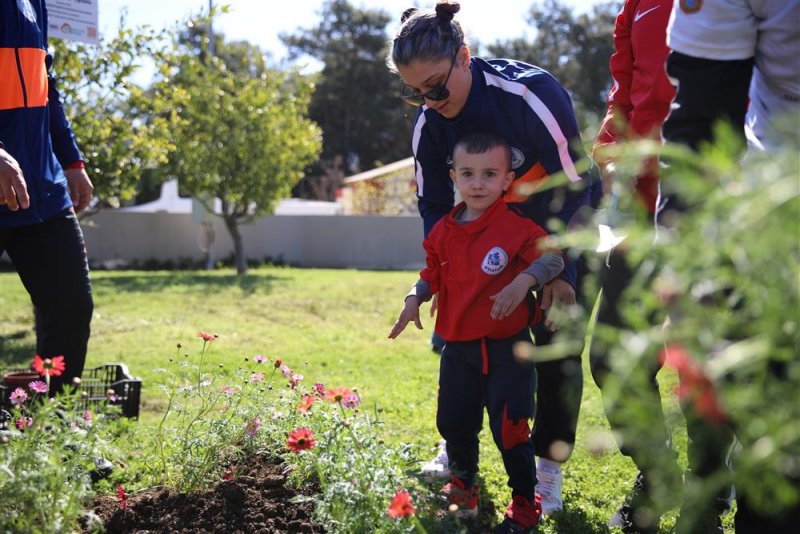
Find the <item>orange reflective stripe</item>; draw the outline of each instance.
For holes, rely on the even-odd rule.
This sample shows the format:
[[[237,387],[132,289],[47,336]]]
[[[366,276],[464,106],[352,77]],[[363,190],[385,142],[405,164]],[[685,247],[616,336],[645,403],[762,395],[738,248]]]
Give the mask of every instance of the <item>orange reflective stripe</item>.
[[[541,163],[537,163],[531,167],[527,173],[513,181],[511,186],[503,198],[507,202],[523,202],[547,181],[548,175]]]
[[[24,101],[22,87],[20,81],[15,54],[15,49],[11,48],[0,48],[0,110],[24,107]]]
[[[38,48],[18,48],[20,62],[25,84],[25,92],[27,96],[27,107],[42,107],[47,104],[48,84],[45,61],[46,51]]]

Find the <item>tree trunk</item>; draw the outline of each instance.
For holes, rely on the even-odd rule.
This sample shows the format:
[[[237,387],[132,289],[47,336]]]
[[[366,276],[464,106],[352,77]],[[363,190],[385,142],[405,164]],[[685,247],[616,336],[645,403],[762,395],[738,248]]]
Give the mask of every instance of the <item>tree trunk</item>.
[[[235,259],[237,274],[244,274],[247,269],[247,264],[241,235],[238,228],[238,222],[236,216],[227,215],[223,215],[223,219],[232,239],[234,246]]]

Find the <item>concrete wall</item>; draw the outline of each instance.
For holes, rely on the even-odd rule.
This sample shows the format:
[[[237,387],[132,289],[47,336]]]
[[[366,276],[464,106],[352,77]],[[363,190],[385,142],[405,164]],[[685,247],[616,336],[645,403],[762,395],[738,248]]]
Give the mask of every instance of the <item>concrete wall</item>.
[[[270,216],[240,227],[248,259],[262,260],[267,257],[306,267],[368,268],[383,269],[417,269],[424,264],[424,252],[422,248],[422,220],[417,216]],[[99,213],[83,224],[83,229],[90,262],[97,264],[108,262],[176,261],[183,258],[203,260],[204,232],[200,224],[194,222],[190,214],[149,213],[135,213],[106,210]],[[232,241],[221,219],[215,219],[214,224],[216,239],[213,252],[215,258],[225,257],[233,253]]]

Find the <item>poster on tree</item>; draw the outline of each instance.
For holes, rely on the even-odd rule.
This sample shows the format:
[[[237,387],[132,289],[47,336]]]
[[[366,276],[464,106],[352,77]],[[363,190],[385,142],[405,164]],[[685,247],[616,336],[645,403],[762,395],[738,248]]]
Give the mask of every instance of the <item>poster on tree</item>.
[[[89,44],[98,44],[98,0],[47,0],[48,20],[48,31],[49,37],[80,41]]]

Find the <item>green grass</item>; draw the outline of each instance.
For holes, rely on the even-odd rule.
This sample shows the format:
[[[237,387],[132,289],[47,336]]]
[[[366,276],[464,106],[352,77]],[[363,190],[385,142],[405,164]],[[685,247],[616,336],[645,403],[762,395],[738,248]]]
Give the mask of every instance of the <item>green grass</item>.
[[[207,361],[233,367],[244,357],[259,354],[282,360],[305,377],[305,383],[322,382],[328,386],[358,387],[366,409],[376,410],[386,424],[386,439],[419,445],[421,457],[431,454],[439,437],[434,426],[438,359],[428,348],[432,323],[423,307],[424,332],[410,327],[395,341],[386,337],[401,307],[403,296],[415,279],[417,273],[263,267],[239,277],[231,270],[208,272],[96,272],[92,274],[95,308],[87,366],[116,361],[127,364],[133,374],[143,379],[143,424],[154,420],[166,401],[158,386],[164,375],[152,372],[183,351],[198,353],[202,341],[195,336],[198,329],[220,334],[207,355]],[[565,468],[565,512],[545,523],[540,532],[568,534],[610,531],[604,524],[626,494],[635,474],[632,463],[618,453],[604,417],[599,392],[592,381],[584,361],[585,384],[576,450]],[[28,363],[35,350],[29,297],[14,273],[0,273],[0,367]],[[510,497],[500,457],[484,424],[481,469],[484,491],[500,517]],[[665,369],[660,375],[666,410],[685,466],[685,432],[679,410],[671,394],[676,377]],[[662,519],[662,533],[675,523],[673,514]]]

